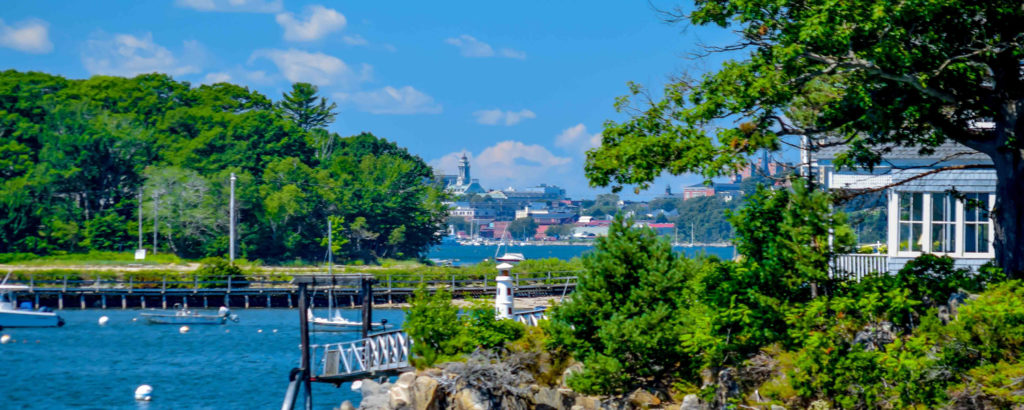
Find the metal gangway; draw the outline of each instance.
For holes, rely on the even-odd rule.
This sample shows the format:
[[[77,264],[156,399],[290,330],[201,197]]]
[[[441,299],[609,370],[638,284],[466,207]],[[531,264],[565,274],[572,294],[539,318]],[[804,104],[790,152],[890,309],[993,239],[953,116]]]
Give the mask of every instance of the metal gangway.
[[[413,342],[405,331],[398,329],[372,334],[365,338],[343,342],[310,345],[310,351],[317,370],[312,376],[312,381],[330,383],[338,385],[350,381],[392,375],[412,370],[409,360],[411,346]],[[545,307],[513,313],[512,319],[529,326],[537,326],[539,321],[547,319]]]

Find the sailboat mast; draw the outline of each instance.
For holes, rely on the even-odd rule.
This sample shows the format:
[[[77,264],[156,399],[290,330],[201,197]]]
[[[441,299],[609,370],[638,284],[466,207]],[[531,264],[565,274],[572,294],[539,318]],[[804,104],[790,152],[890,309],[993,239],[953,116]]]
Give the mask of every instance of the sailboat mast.
[[[332,222],[328,216],[328,274],[333,275],[333,257],[332,234]],[[333,285],[329,292],[328,296],[329,308],[328,312],[333,314]]]

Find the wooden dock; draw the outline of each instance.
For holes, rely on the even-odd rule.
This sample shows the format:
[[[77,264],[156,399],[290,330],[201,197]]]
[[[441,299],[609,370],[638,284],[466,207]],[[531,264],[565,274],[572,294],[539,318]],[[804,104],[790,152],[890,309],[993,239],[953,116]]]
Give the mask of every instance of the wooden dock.
[[[88,273],[73,276],[69,274],[58,277],[30,274],[10,279],[9,283],[28,286],[28,290],[18,295],[19,300],[32,300],[35,306],[45,306],[55,309],[89,309],[167,308],[177,304],[193,308],[207,308],[223,306],[234,308],[292,308],[298,305],[298,289],[288,275],[247,275],[243,278],[231,278],[224,280],[202,280],[196,275],[182,281],[182,275],[138,275],[126,274],[117,278],[102,276],[89,277]],[[408,300],[420,284],[425,284],[431,292],[445,287],[456,297],[474,297],[494,294],[496,287],[494,279],[477,275],[462,275],[455,274],[440,278],[381,275],[375,276],[373,304],[403,303]],[[566,295],[575,289],[576,279],[575,272],[543,272],[545,273],[514,274],[517,295],[524,297]],[[354,286],[331,286],[337,304],[357,306],[363,303],[359,287]],[[309,304],[316,307],[328,306],[327,287],[311,288]]]

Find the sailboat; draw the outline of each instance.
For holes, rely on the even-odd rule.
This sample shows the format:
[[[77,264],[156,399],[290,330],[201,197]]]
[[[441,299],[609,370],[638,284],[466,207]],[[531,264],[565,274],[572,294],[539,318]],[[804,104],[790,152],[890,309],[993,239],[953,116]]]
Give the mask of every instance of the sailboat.
[[[495,253],[495,260],[498,262],[503,262],[516,263],[524,261],[527,258],[521,253],[513,253],[507,252],[508,248],[508,240],[511,239],[507,230],[507,228],[503,233],[501,240]],[[506,247],[506,253],[500,254],[503,245]]]
[[[313,325],[312,330],[325,332],[334,331],[358,331],[362,329],[363,323],[360,321],[352,321],[343,317],[340,310],[335,308],[334,299],[334,292],[333,288],[328,291],[328,317],[319,317],[315,316],[311,308],[307,310],[307,320]],[[333,259],[331,222],[328,219],[328,274],[333,276]],[[392,327],[385,319],[380,322],[371,322],[371,328],[377,330],[384,330]]]

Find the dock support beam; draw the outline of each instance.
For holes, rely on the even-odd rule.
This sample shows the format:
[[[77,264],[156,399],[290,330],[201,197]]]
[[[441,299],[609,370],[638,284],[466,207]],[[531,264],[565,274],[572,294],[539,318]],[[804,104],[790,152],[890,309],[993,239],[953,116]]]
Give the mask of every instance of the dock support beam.
[[[305,406],[305,410],[312,410],[311,374],[310,363],[309,330],[307,316],[307,285],[303,283],[299,283],[299,298],[298,302],[300,321],[300,340],[302,353],[301,362],[301,375],[306,397]]]
[[[63,310],[63,293],[62,293],[58,295],[58,310]]]
[[[204,296],[203,299],[203,304],[204,308],[208,308],[208,297]]]
[[[245,309],[249,309],[250,307],[249,299],[249,295],[244,295],[245,307]]]
[[[372,324],[372,306],[373,302],[372,279],[362,278],[361,280],[362,312],[362,338],[366,339]]]
[[[145,296],[140,296],[141,307],[142,309],[146,309],[146,301]]]
[[[121,295],[121,302],[122,310],[125,310],[127,307],[126,297],[125,295]]]
[[[83,311],[86,307],[86,306],[84,294],[80,294],[80,307]]]
[[[106,294],[102,294],[101,297],[102,309],[107,309]]]

